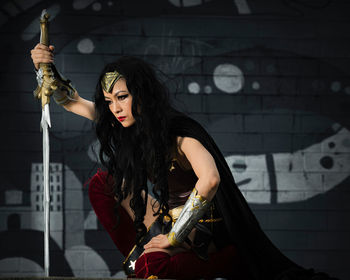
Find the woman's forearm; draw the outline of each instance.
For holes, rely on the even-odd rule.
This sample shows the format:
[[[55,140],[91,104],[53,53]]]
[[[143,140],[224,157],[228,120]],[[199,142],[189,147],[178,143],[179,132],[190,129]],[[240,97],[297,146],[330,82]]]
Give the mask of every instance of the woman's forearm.
[[[208,174],[207,176],[201,177],[198,180],[195,186],[197,190],[199,195],[200,195],[209,201],[211,201],[214,197],[218,188],[220,181],[220,177],[215,174],[211,174],[213,175]]]
[[[67,104],[62,106],[66,109],[66,110],[86,118],[93,120],[95,119],[95,107],[94,102],[90,101],[79,96],[78,92],[75,92],[74,96],[74,100],[72,100]]]

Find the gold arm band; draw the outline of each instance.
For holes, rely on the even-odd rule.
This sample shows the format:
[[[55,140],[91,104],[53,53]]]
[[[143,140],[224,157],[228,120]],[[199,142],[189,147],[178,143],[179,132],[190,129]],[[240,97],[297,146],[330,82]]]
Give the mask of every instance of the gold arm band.
[[[210,202],[200,195],[199,195],[197,190],[194,188],[191,194],[185,204],[179,216],[171,230],[168,235],[168,239],[170,244],[175,247],[179,246],[185,239],[194,227],[197,222],[201,219],[204,214],[210,207]]]
[[[172,218],[174,224],[179,217],[184,207],[184,205],[180,205],[182,206],[179,206],[170,210],[169,211],[168,213]],[[197,221],[200,223],[209,223],[218,222],[224,220],[221,218],[212,218],[208,219],[201,219]],[[166,216],[164,216],[164,220],[165,222],[169,222],[170,220],[170,218]]]

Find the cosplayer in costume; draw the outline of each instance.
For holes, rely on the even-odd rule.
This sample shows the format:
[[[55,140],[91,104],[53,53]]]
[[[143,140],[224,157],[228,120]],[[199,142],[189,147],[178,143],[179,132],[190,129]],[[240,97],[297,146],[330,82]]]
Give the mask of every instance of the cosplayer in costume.
[[[210,136],[197,122],[173,109],[168,103],[165,88],[156,77],[154,70],[142,60],[131,57],[122,57],[104,68],[99,79],[95,96],[95,104],[82,98],[76,93],[68,96],[67,92],[58,90],[53,95],[66,109],[95,121],[97,136],[101,144],[100,159],[107,170],[98,172],[90,181],[89,190],[90,201],[100,222],[106,229],[117,247],[125,257],[123,265],[126,274],[140,278],[214,278],[218,277],[261,280],[270,279],[286,280],[303,279],[333,279],[325,274],[304,269],[290,260],[277,249],[266,236],[235,183],[230,170],[223,156]],[[195,187],[198,179],[191,165],[186,167],[178,147],[177,139],[192,139],[210,155],[220,179],[215,184],[215,191],[210,200],[199,194],[199,190]],[[133,97],[130,109],[135,122],[126,127],[128,118],[119,117],[113,109],[114,103],[123,101],[128,102],[129,94]],[[40,62],[52,63],[51,49],[38,44],[32,52],[32,56],[35,66]],[[114,96],[114,88],[122,81],[127,87],[128,93]],[[154,220],[146,229],[144,224],[150,208],[155,215]],[[147,182],[152,184],[154,199],[150,205]],[[163,247],[156,242],[169,244]],[[169,249],[172,254],[161,248]],[[131,197],[126,206],[125,201]]]

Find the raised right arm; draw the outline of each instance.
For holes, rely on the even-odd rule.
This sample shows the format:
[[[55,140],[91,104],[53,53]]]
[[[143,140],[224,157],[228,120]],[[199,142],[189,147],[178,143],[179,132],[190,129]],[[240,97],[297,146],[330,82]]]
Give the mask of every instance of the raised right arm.
[[[95,119],[95,107],[94,102],[90,101],[79,96],[78,92],[76,91],[74,95],[74,100],[72,100],[67,104],[63,106],[66,110],[72,112],[88,119],[93,120]]]
[[[72,100],[63,106],[66,110],[74,113],[91,120],[95,120],[95,106],[93,102],[83,98],[79,96],[77,90],[74,94],[74,100]],[[53,55],[54,47],[50,46],[48,47],[44,45],[39,43],[31,51],[31,57],[34,65],[37,71],[39,68],[39,63],[53,63]]]

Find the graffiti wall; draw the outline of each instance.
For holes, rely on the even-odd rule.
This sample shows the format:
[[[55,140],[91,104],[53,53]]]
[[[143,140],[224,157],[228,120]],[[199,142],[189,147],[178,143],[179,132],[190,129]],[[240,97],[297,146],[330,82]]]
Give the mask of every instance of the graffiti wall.
[[[349,279],[350,241],[350,75],[349,4],[345,1],[274,0],[270,1],[235,0],[159,0],[149,1],[123,0],[98,1],[94,0],[52,1],[45,0],[7,0],[0,3],[1,60],[0,111],[2,128],[0,174],[0,276],[43,275],[43,227],[42,144],[40,128],[41,108],[32,93],[36,86],[34,69],[30,57],[30,51],[39,41],[39,19],[42,9],[47,8],[51,16],[50,32],[51,42],[55,47],[55,63],[58,69],[73,82],[81,96],[91,100],[99,73],[104,65],[123,55],[134,55],[154,64],[163,74],[163,78],[169,87],[174,105],[200,122],[213,137],[224,154],[239,187],[249,203],[266,233],[285,254],[299,264],[327,272],[342,279]],[[50,108],[52,127],[50,131],[51,160],[50,169],[51,213],[51,276],[124,277],[121,265],[123,258],[97,220],[87,197],[87,182],[100,166],[97,157],[98,145],[91,122],[52,104]]]

